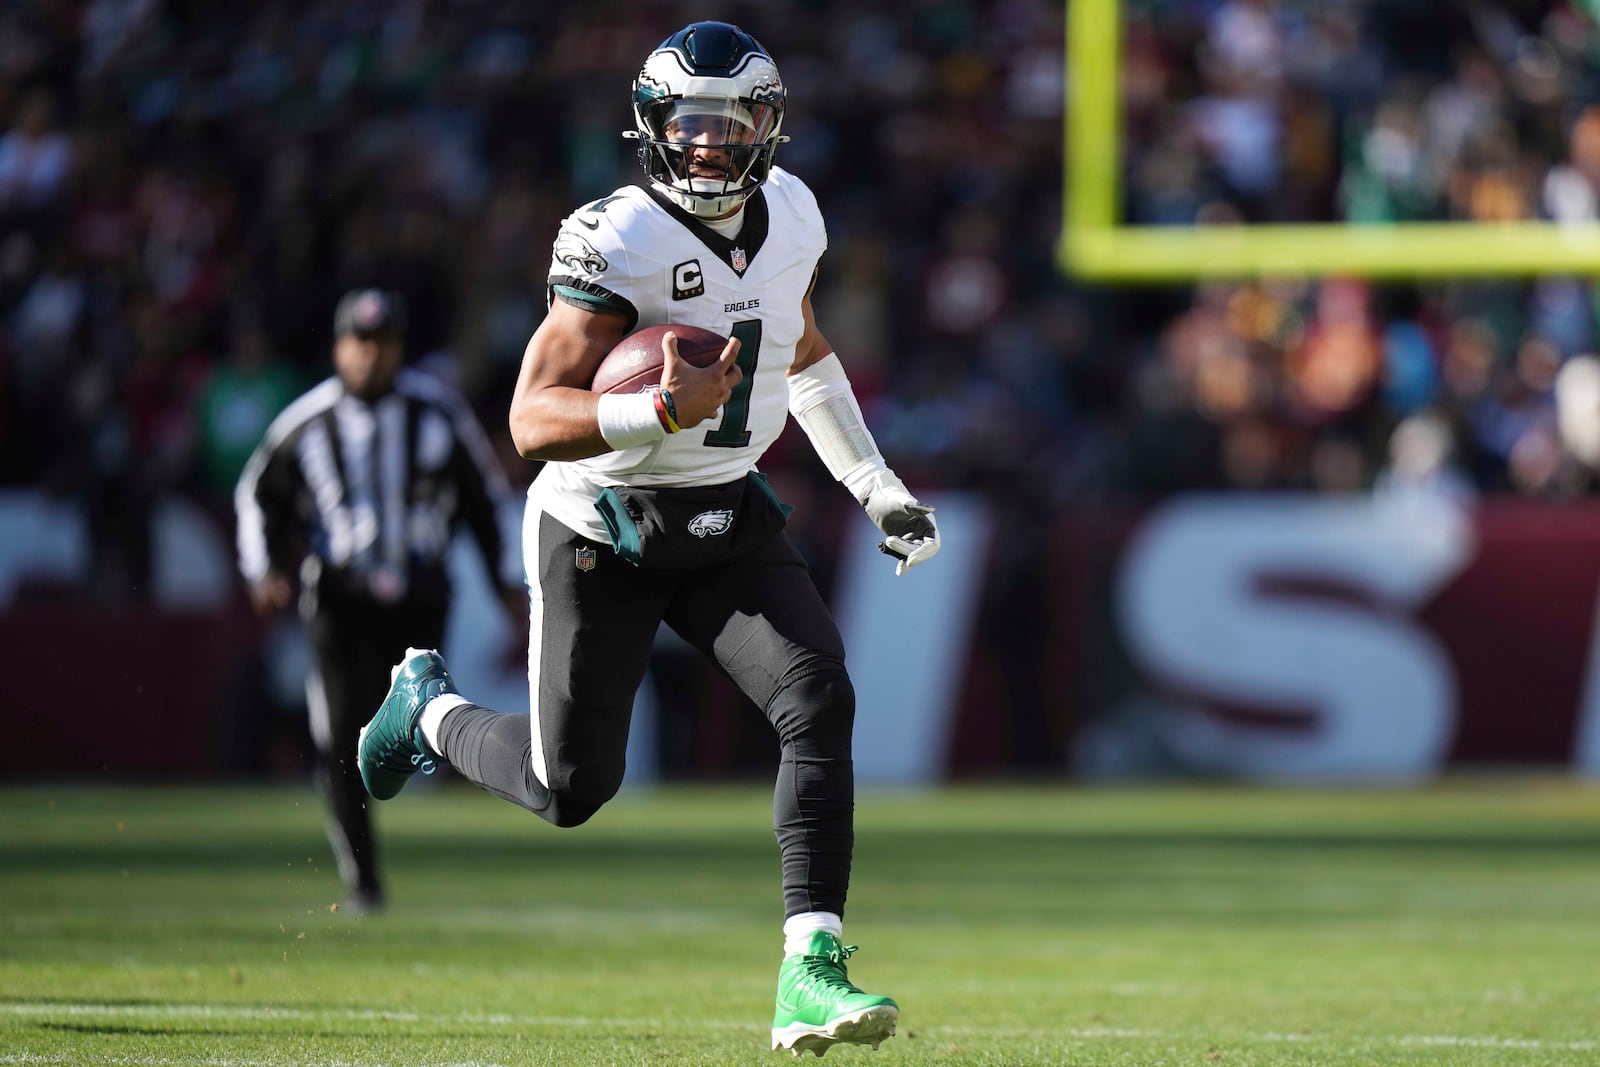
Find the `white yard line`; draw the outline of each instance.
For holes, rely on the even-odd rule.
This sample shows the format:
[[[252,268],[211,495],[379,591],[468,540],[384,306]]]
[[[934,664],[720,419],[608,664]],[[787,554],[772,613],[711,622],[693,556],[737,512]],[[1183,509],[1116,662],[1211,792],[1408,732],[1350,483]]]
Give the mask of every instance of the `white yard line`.
[[[95,1065],[114,1065],[118,1067],[192,1067],[197,1063],[209,1067],[283,1067],[287,1064],[300,1064],[302,1060],[268,1060],[207,1057],[193,1058],[142,1057],[126,1056],[106,1057],[97,1055],[94,1061]],[[44,1067],[48,1065],[69,1065],[76,1067],[84,1062],[78,1055],[0,1054],[0,1065],[24,1067]],[[422,1061],[422,1067],[511,1067],[511,1065],[476,1060],[472,1061]],[[374,1064],[345,1060],[318,1061],[318,1067],[374,1067]]]
[[[494,1014],[436,1014],[366,1010],[285,1008],[243,1005],[171,1004],[121,1004],[39,1001],[0,1003],[0,1016],[44,1018],[83,1016],[123,1018],[174,1019],[368,1021],[525,1028],[548,1027],[667,1030],[719,1029],[756,1031],[757,1023],[699,1019],[689,1024],[676,1019]],[[958,1026],[925,1027],[924,1037],[1026,1037],[1035,1039],[1104,1040],[1206,1040],[1224,1043],[1304,1043],[1338,1039],[1341,1035],[1330,1033],[1265,1033],[1219,1036],[1159,1030],[1102,1027],[1024,1028]],[[1397,1034],[1393,1035],[1353,1035],[1351,1039],[1367,1044],[1545,1051],[1600,1051],[1600,1039],[1566,1041],[1496,1036]],[[96,1061],[132,1067],[150,1067],[196,1063],[194,1059],[126,1057]],[[0,1054],[0,1065],[41,1065],[73,1062],[69,1058],[24,1054]],[[205,1058],[199,1061],[211,1067],[276,1067],[284,1061]],[[432,1067],[499,1067],[477,1061],[436,1063]],[[339,1061],[324,1067],[363,1067],[355,1061]]]
[[[0,1015],[44,1017],[55,1016],[105,1016],[162,1019],[184,1018],[262,1020],[371,1021],[509,1027],[547,1026],[660,1028],[674,1024],[674,1020],[643,1018],[489,1014],[466,1013],[453,1015],[347,1009],[313,1009],[266,1007],[244,1005],[114,1004],[59,1002],[0,1003]],[[752,1024],[710,1020],[676,1025],[684,1030],[699,1027],[754,1029]],[[8,1062],[0,1055],[0,1063]]]

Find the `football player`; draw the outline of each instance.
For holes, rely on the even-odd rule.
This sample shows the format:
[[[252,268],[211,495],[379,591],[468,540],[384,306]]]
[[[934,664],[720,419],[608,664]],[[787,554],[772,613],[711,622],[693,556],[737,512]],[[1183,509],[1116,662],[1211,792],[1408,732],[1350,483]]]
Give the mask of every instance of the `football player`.
[[[698,21],[673,34],[647,57],[633,87],[636,138],[648,185],[622,188],[573,212],[559,228],[548,283],[549,313],[528,344],[509,416],[521,455],[547,462],[530,489],[523,536],[531,599],[530,715],[499,713],[467,702],[435,652],[414,649],[396,668],[390,694],[362,735],[359,763],[375,798],[393,797],[413,772],[443,758],[465,777],[563,827],[584,823],[621,785],[631,706],[661,621],[720,665],[774,725],[782,748],[773,819],[781,853],[786,913],[772,1047],[821,1053],[836,1042],[877,1045],[896,1031],[896,1001],[861,991],[847,978],[842,927],[853,849],[852,727],[856,703],[838,630],[782,524],[784,512],[755,468],[793,413],[827,466],[880,528],[899,575],[935,556],[940,544],[934,518],[885,463],[862,417],[843,366],[815,322],[809,296],[827,239],[815,197],[800,180],[775,165],[786,98],[776,65],[756,39],[731,24]],[[605,355],[637,326],[690,323],[731,338],[715,363],[700,369],[679,358],[674,337],[664,339],[660,388],[629,395],[595,394],[588,387]]]

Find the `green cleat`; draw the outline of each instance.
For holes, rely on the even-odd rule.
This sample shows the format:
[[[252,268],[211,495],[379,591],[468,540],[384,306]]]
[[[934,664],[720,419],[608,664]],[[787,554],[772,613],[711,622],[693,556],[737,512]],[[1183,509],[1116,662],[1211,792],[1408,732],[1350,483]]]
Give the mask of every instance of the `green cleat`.
[[[424,707],[433,697],[458,692],[442,659],[436,651],[408,648],[404,659],[391,671],[391,687],[380,709],[360,732],[358,743],[358,765],[365,788],[375,799],[386,800],[397,795],[415,771],[434,774],[438,757],[428,749],[418,724]]]
[[[825,930],[812,933],[807,953],[787,956],[780,967],[772,1036],[774,1050],[787,1049],[797,1056],[808,1050],[820,1057],[836,1043],[867,1044],[874,1049],[895,1033],[900,1009],[890,997],[865,994],[849,981],[844,961],[856,951],[855,946],[842,946],[838,938]]]

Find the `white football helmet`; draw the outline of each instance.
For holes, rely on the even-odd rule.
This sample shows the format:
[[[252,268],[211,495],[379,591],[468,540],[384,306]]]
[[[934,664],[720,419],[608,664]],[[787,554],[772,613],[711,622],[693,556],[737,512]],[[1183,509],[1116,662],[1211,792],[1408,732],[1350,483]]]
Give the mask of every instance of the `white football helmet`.
[[[623,134],[640,141],[639,158],[652,185],[691,214],[708,219],[724,215],[735,209],[768,177],[777,145],[788,138],[780,135],[786,95],[776,66],[758,40],[729,23],[697,21],[671,35],[648,56],[632,87],[636,129]]]

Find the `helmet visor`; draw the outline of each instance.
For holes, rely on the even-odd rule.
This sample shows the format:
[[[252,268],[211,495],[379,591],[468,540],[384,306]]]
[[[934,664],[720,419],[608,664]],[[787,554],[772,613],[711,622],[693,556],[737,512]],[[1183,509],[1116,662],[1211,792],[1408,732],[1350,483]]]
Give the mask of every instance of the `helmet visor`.
[[[730,148],[759,145],[771,137],[776,127],[777,111],[772,106],[722,97],[675,97],[653,101],[643,108],[640,117],[652,140],[680,144],[693,144],[701,146],[725,146]]]
[[[639,104],[638,116],[645,142],[641,147],[641,159],[650,178],[703,202],[747,194],[766,178],[775,146],[782,111],[777,107],[744,99],[721,97],[666,97]]]

